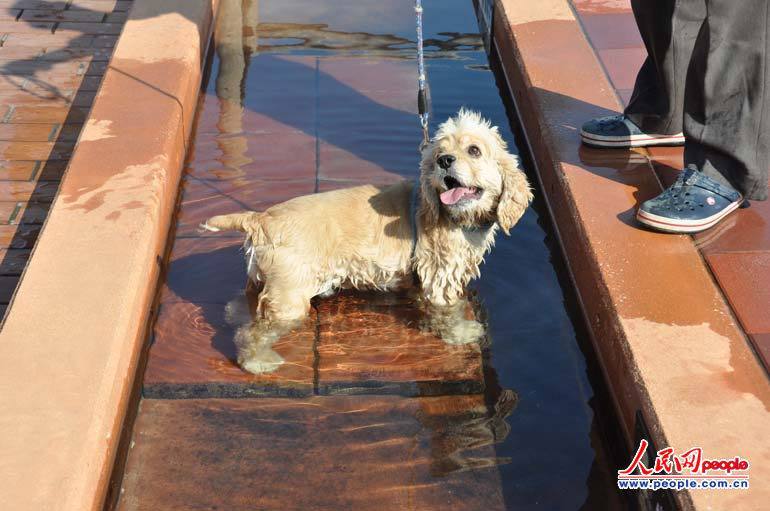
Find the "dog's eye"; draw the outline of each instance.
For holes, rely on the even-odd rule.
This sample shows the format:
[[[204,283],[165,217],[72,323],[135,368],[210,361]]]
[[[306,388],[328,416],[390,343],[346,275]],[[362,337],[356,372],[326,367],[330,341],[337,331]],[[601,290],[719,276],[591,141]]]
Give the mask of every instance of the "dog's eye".
[[[478,146],[474,145],[470,145],[467,149],[468,154],[475,158],[481,156],[481,152]]]

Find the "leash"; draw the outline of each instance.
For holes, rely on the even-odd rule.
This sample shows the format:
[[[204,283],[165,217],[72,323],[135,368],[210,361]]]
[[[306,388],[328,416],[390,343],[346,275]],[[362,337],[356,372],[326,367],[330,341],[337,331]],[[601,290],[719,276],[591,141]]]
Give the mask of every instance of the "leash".
[[[418,115],[422,130],[423,137],[419,147],[420,153],[428,144],[430,139],[429,130],[429,115],[427,107],[426,78],[424,61],[423,26],[423,9],[421,0],[415,0],[417,47],[418,79]],[[417,212],[420,188],[420,182],[418,177],[413,185],[410,201],[410,212],[409,210],[412,234],[412,243],[410,259],[414,257],[418,241],[417,222]]]
[[[424,62],[423,25],[423,9],[421,0],[415,0],[417,44],[418,82],[418,114],[422,130],[423,137],[419,148],[421,152],[430,142],[429,126],[429,115],[427,106],[426,75]],[[412,233],[412,240],[411,259],[415,254],[418,240],[417,221],[417,212],[420,193],[420,181],[418,177],[413,185],[410,202],[410,217]],[[479,226],[462,229],[468,233],[485,233],[494,226],[495,222],[488,222]]]
[[[423,9],[421,0],[415,0],[417,42],[418,84],[418,113],[422,129],[423,139],[420,145],[420,152],[428,145],[430,139],[428,123],[429,117],[427,106],[426,81],[426,77],[424,61],[423,36]]]
[[[429,125],[429,118],[426,85],[427,80],[424,61],[423,13],[422,0],[415,0],[417,47],[418,81],[418,115],[420,122],[423,136],[419,147],[420,153],[430,143]],[[414,258],[418,240],[417,212],[420,193],[420,181],[417,177],[413,185],[410,201],[410,212],[409,210],[412,234],[412,243],[410,259]]]

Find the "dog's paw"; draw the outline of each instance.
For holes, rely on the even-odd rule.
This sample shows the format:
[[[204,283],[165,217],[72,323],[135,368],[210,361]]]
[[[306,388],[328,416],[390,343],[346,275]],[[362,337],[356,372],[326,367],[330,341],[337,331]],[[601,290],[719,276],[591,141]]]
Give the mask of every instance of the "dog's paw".
[[[443,332],[442,339],[447,343],[453,345],[461,345],[479,341],[485,334],[485,329],[483,323],[473,320],[462,319],[458,320]]]
[[[280,367],[285,361],[279,354],[272,350],[268,352],[261,353],[257,356],[239,361],[240,366],[243,370],[256,375],[269,373],[274,371]]]

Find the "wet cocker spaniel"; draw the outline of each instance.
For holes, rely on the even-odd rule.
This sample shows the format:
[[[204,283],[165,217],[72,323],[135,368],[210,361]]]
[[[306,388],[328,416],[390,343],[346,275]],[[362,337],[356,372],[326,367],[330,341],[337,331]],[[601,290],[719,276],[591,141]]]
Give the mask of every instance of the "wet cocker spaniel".
[[[450,307],[460,302],[467,282],[479,275],[479,264],[492,246],[498,229],[508,233],[524,212],[532,198],[530,187],[516,157],[509,153],[497,129],[475,112],[463,110],[441,125],[430,144],[423,150],[419,182],[407,181],[388,186],[367,185],[298,197],[276,205],[263,212],[243,212],[210,218],[202,227],[209,230],[238,230],[246,233],[245,247],[247,271],[251,280],[264,286],[256,305],[260,317],[274,321],[289,321],[306,317],[312,297],[329,294],[340,288],[370,288],[388,290],[411,281],[416,276],[422,299],[432,307]],[[454,331],[442,335],[447,342],[458,343],[475,339]]]

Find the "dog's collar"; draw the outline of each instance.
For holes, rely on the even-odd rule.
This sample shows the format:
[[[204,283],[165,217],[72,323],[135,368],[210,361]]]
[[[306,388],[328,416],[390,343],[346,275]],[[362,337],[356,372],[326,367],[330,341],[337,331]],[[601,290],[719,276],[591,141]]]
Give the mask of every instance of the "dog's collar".
[[[414,257],[418,240],[417,219],[417,213],[420,189],[420,183],[419,179],[416,179],[412,189],[410,205],[410,217],[412,233],[412,245],[410,259]]]
[[[471,227],[462,227],[462,231],[469,233],[482,233],[486,232],[494,226],[495,222],[494,221],[490,221],[483,224]]]

